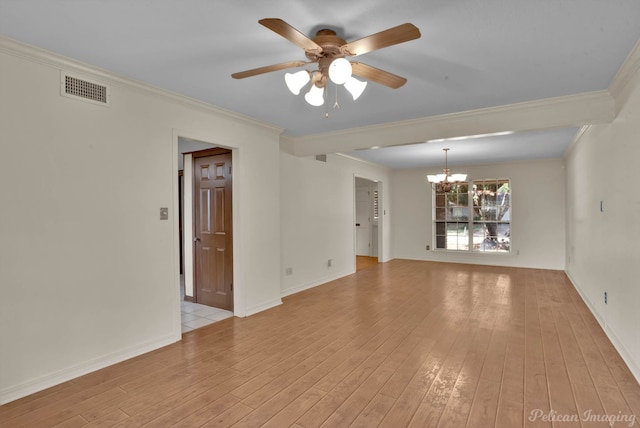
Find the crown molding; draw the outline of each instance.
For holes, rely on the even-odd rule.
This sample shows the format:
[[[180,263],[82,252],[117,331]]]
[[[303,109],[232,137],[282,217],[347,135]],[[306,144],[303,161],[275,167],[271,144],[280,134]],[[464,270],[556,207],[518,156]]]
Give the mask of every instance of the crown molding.
[[[629,97],[635,86],[640,85],[640,39],[638,41],[627,57],[622,65],[614,77],[609,87],[609,91],[615,100],[616,114],[617,115],[624,105]]]
[[[218,107],[208,103],[176,93],[102,69],[98,67],[31,45],[0,35],[0,52],[32,62],[57,69],[80,74],[97,79],[106,84],[123,87],[163,98],[169,101],[181,104],[187,107],[192,108],[229,120],[245,125],[258,128],[278,135],[282,134],[283,129],[272,124],[260,121],[250,117]]]
[[[571,154],[583,136],[591,129],[592,125],[585,125],[580,128],[563,154],[563,159],[568,159],[568,158]]]
[[[286,138],[287,144],[296,156],[302,156],[325,153],[345,152],[377,146],[384,147],[421,142],[435,139],[509,131],[515,132],[580,126],[597,123],[610,123],[615,116],[615,103],[608,90],[591,92],[461,112],[358,128],[335,132],[296,137],[281,137],[281,141]]]

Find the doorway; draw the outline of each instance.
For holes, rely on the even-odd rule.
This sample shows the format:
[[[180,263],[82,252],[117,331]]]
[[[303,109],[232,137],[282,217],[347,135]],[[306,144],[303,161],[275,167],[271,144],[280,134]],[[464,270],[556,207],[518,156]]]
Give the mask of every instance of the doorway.
[[[178,188],[176,193],[179,199],[177,206],[179,210],[177,230],[182,231],[181,238],[179,278],[181,323],[182,333],[234,316],[235,311],[234,298],[234,289],[229,293],[224,290],[224,285],[231,289],[234,280],[233,253],[233,216],[238,214],[233,211],[232,203],[237,196],[232,193],[231,172],[232,164],[235,160],[235,151],[200,140],[175,135],[178,155]],[[212,251],[218,258],[213,260],[202,260],[196,252],[198,242],[193,239],[199,236],[201,244],[203,236],[195,233],[202,230],[209,235],[214,235],[214,243],[205,235],[204,246],[206,251]],[[196,203],[199,203],[202,195],[205,205],[212,214],[222,211],[223,217],[196,215]],[[195,182],[196,174],[203,178],[203,168],[208,170],[205,176],[212,185],[207,188],[196,190]],[[210,276],[204,285],[197,283],[196,275],[204,272]],[[222,160],[214,159],[205,167],[207,155],[224,155]],[[221,294],[225,296],[222,303],[206,297],[214,293],[219,301]],[[220,188],[220,177],[224,177],[227,183]],[[206,220],[204,224],[196,225],[196,218]],[[216,263],[222,259],[222,269],[218,270]],[[219,241],[221,237],[225,237],[222,248]]]
[[[356,271],[372,266],[379,262],[380,246],[381,218],[379,208],[381,199],[379,182],[359,177],[355,177],[355,247]]]

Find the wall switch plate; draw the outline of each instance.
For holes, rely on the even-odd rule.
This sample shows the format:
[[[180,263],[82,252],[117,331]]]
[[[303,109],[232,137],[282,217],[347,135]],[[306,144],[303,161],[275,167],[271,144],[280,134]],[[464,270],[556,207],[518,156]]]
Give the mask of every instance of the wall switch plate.
[[[164,207],[161,207],[160,210],[160,220],[168,220],[168,208]]]

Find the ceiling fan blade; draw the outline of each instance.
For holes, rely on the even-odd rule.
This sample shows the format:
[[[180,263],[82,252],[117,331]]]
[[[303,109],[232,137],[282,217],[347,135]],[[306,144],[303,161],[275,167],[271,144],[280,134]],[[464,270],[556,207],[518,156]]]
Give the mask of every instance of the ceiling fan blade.
[[[293,61],[261,67],[232,74],[231,76],[236,79],[240,79],[257,75],[271,72],[290,68],[303,66],[308,63],[304,61]]]
[[[406,23],[380,32],[354,41],[342,46],[342,51],[349,56],[355,56],[367,53],[379,49],[420,38],[421,35],[419,29],[410,23]]]
[[[285,38],[300,47],[307,51],[322,52],[322,48],[309,38],[283,20],[276,18],[266,18],[258,21],[259,23]]]
[[[404,85],[407,81],[407,79],[369,65],[358,62],[351,62],[352,68],[352,73],[363,78],[373,81],[391,88],[396,89]]]

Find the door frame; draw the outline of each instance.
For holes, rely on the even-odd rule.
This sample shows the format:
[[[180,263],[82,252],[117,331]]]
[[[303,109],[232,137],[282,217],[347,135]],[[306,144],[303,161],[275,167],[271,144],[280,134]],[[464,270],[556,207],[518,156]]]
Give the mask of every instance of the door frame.
[[[172,179],[173,193],[172,202],[173,214],[179,211],[178,188],[179,183],[178,174],[179,140],[192,140],[208,144],[213,148],[217,147],[231,150],[232,156],[232,165],[234,190],[232,196],[232,217],[233,223],[232,227],[234,240],[233,251],[234,316],[242,317],[246,316],[246,303],[244,282],[241,274],[243,265],[240,253],[239,237],[241,236],[240,225],[241,210],[240,197],[240,191],[242,183],[242,174],[241,149],[218,138],[210,133],[203,133],[173,128],[172,133]],[[180,341],[181,333],[180,290],[179,243],[179,224],[177,215],[172,215],[174,243],[173,248],[174,272],[172,285],[176,296],[173,313],[173,322],[176,336]],[[188,231],[190,236],[184,236],[185,240],[193,241],[192,224],[185,224],[193,220],[185,215],[183,228]],[[192,184],[190,178],[185,175],[184,179],[185,189],[185,194],[190,191]],[[186,246],[188,250],[192,246]],[[184,255],[186,261],[188,255]]]
[[[355,227],[357,198],[356,191],[357,179],[366,180],[371,182],[377,184],[379,213],[379,218],[377,228],[377,255],[378,263],[382,263],[384,260],[384,255],[383,251],[384,245],[383,238],[384,234],[383,232],[386,213],[384,206],[384,202],[383,181],[357,174],[353,174],[353,219],[352,223],[353,227],[353,255],[354,271],[356,264],[357,249],[356,225]]]

